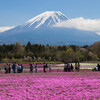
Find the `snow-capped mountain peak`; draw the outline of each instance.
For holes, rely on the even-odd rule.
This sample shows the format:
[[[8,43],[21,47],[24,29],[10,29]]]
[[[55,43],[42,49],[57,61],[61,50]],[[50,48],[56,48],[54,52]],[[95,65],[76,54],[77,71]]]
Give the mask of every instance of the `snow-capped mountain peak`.
[[[13,44],[19,41],[23,44],[27,44],[28,40],[29,41],[34,44],[41,44],[48,45],[46,44],[53,45],[66,45],[66,43],[69,43],[71,45],[91,45],[93,42],[98,41],[100,40],[100,36],[94,33],[95,32],[88,31],[84,31],[72,28],[65,28],[55,27],[55,23],[56,24],[60,22],[65,21],[68,19],[65,15],[58,11],[47,11],[35,17],[23,24],[15,27],[16,28],[11,29],[0,34],[0,44],[7,44],[9,43]]]
[[[23,26],[28,26],[30,28],[35,29],[43,26],[46,27],[51,27],[57,23],[63,21],[67,20],[68,18],[63,14],[59,11],[47,11],[37,16],[26,22]]]

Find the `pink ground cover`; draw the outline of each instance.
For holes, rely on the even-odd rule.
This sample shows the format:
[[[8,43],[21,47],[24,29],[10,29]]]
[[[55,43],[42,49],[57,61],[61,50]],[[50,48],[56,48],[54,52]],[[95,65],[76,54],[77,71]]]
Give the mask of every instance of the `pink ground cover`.
[[[42,73],[25,73],[17,74],[19,73],[13,74],[0,74],[0,100],[100,100],[100,72],[49,72],[45,73],[41,72]]]

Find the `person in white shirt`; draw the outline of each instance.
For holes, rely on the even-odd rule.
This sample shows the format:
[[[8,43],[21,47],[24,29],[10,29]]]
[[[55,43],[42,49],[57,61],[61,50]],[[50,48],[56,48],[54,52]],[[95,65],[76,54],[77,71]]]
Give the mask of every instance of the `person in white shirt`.
[[[98,70],[99,64],[97,64],[96,69],[97,72]]]
[[[18,64],[17,71],[19,73],[21,73],[21,69],[22,69],[21,65]]]

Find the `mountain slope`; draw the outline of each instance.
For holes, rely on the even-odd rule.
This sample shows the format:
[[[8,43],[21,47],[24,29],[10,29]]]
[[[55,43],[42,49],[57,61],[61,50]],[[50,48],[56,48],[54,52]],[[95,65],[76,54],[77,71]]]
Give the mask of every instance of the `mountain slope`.
[[[7,43],[5,44],[17,43],[15,42],[19,41],[23,44],[27,44],[28,40],[29,41],[33,44],[42,44],[47,45],[45,44],[54,45],[78,45],[82,46],[83,45],[90,45],[96,41],[99,41],[100,39],[100,37],[96,34],[94,32],[84,31],[79,31],[81,30],[66,28],[68,29],[64,28],[48,28],[44,29],[40,29],[28,32],[23,32],[15,34],[11,34],[4,36],[2,36],[2,40],[0,35],[0,44]]]

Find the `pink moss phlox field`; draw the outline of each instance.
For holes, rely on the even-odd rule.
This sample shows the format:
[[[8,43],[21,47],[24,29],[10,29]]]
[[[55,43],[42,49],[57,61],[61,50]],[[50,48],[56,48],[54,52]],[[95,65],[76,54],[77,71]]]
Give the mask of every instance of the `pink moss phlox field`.
[[[13,74],[0,74],[0,100],[99,100],[100,98],[100,72],[49,72],[45,73],[41,72],[43,73],[25,73],[17,74],[19,73]]]

